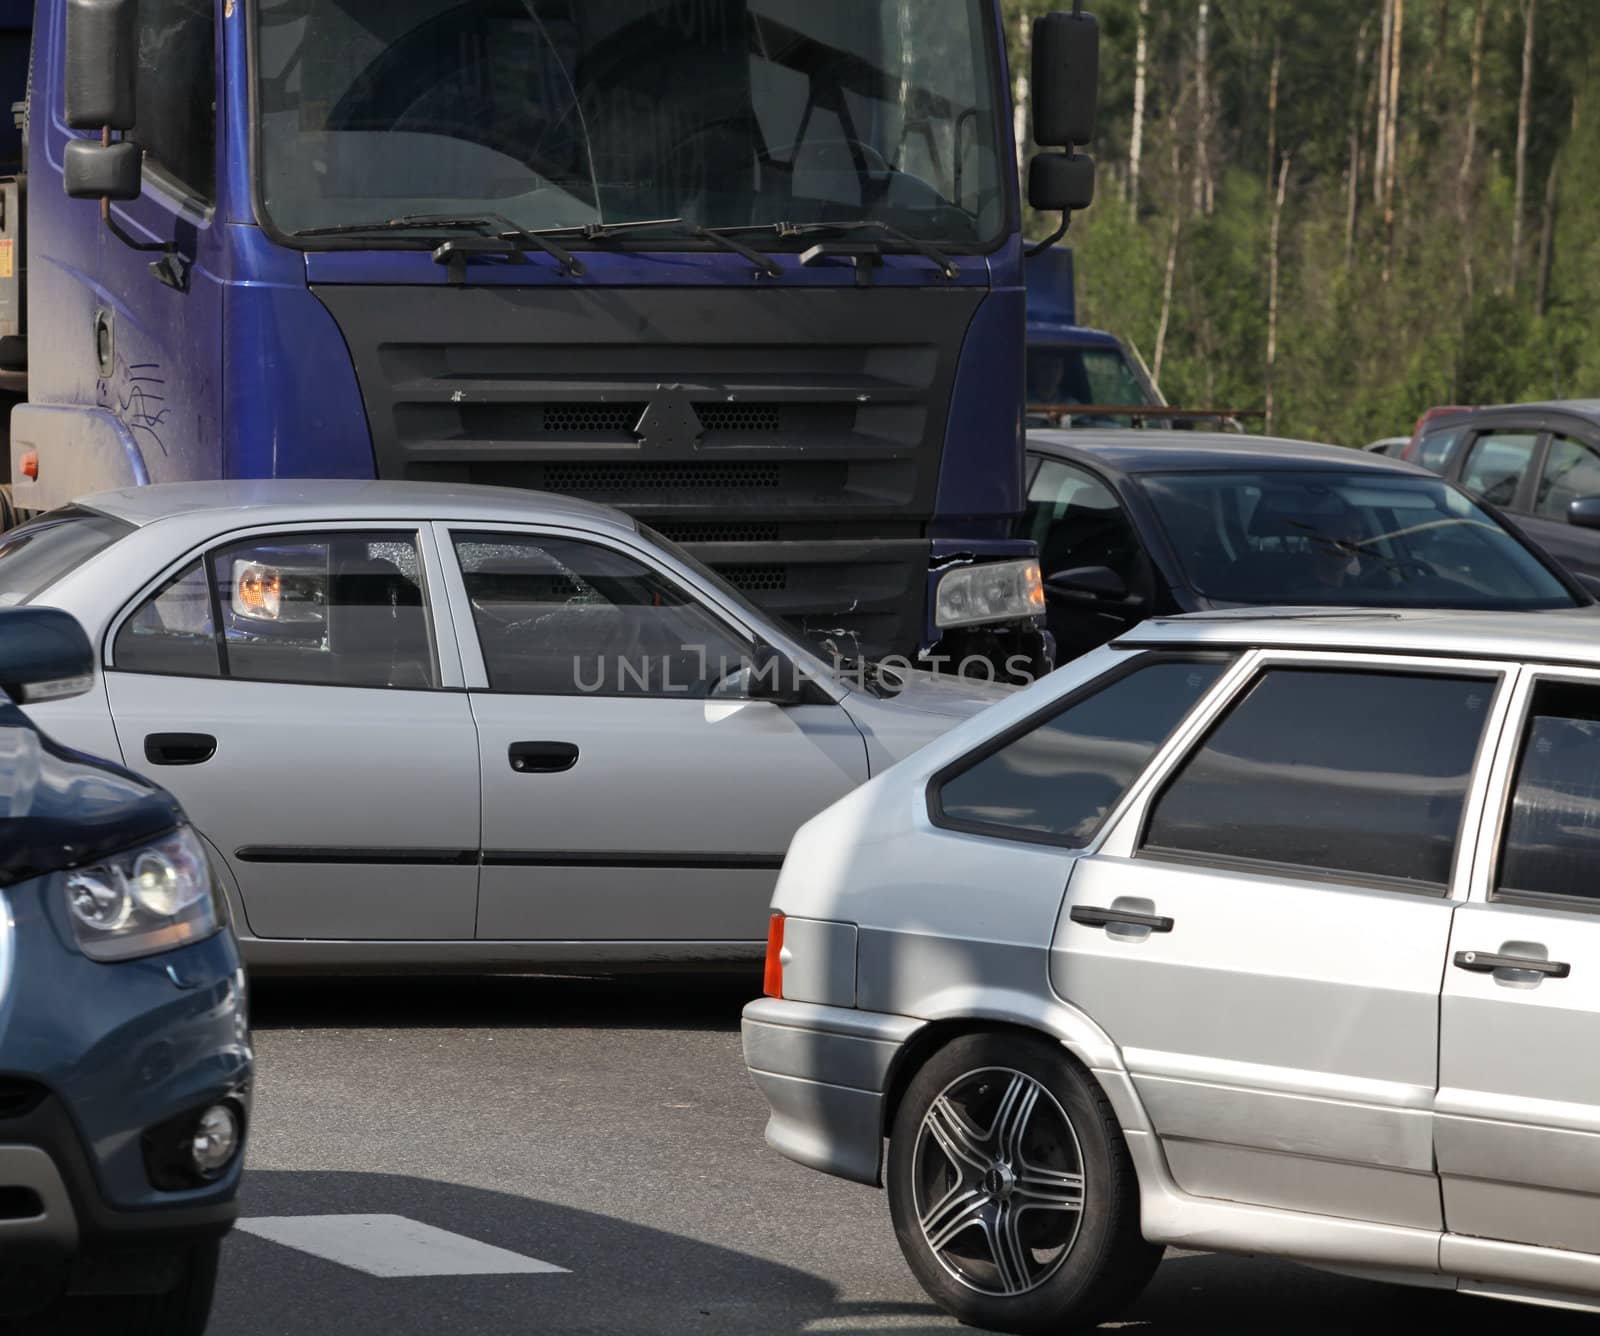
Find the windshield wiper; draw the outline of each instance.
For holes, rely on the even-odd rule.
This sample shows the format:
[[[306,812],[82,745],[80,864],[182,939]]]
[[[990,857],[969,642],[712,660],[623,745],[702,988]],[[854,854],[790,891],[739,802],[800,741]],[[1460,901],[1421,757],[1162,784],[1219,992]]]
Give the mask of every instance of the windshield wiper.
[[[937,266],[945,279],[953,281],[960,276],[960,269],[950,257],[933,245],[880,220],[860,220],[805,223],[780,223],[713,229],[716,234],[728,235],[772,233],[782,240],[797,239],[832,234],[844,235],[864,231],[874,231],[896,244],[913,250]]]
[[[722,231],[688,223],[682,217],[612,223],[590,223],[567,228],[545,229],[537,235],[570,237],[593,243],[602,243],[632,232],[669,228],[675,228],[692,239],[707,241],[752,262],[759,276],[778,278],[783,275],[783,268],[772,257],[740,242]]]
[[[496,212],[476,216],[430,215],[407,215],[365,223],[346,223],[299,230],[291,235],[298,237],[312,237],[410,231],[471,231],[481,234],[477,239],[451,239],[436,247],[433,258],[439,263],[463,265],[470,254],[522,255],[525,250],[540,250],[554,258],[566,274],[579,278],[587,272],[581,262],[569,252]],[[493,228],[504,228],[505,232],[493,234]]]

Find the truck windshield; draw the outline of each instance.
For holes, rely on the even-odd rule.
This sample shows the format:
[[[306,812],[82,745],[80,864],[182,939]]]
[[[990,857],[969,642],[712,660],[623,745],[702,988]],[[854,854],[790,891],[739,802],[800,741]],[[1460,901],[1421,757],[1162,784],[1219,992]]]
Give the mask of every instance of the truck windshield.
[[[1030,408],[1028,426],[1054,425],[1056,419],[1065,415],[1075,406],[1155,406],[1159,402],[1139,376],[1130,359],[1119,348],[1033,345],[1027,349],[1027,401]],[[1070,414],[1073,426],[1133,426],[1132,419],[1104,414]]]
[[[873,219],[922,240],[957,247],[990,247],[1003,235],[1012,175],[1003,165],[999,79],[990,0],[400,0],[258,0],[256,11],[259,197],[270,224],[283,234],[409,215],[502,215],[525,230],[670,218],[709,227]],[[317,247],[370,245],[358,235],[316,238]],[[426,244],[421,233],[394,233],[385,244]]]

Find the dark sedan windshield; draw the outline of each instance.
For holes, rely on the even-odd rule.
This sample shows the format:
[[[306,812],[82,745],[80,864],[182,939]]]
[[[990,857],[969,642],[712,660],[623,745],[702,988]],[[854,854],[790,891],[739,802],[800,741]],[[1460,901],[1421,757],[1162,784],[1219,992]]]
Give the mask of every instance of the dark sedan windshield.
[[[498,215],[525,229],[677,219],[713,228],[873,219],[925,240],[957,246],[990,244],[1001,236],[1012,179],[999,150],[1009,94],[997,78],[990,4],[969,0],[464,0],[257,0],[257,51],[261,195],[276,227],[288,233],[410,215]]]
[[[1265,605],[1327,605],[1494,609],[1541,609],[1577,606],[1581,602],[1543,562],[1496,519],[1448,484],[1428,478],[1338,471],[1257,471],[1145,475],[1139,483],[1153,504],[1191,587],[1218,603]]]

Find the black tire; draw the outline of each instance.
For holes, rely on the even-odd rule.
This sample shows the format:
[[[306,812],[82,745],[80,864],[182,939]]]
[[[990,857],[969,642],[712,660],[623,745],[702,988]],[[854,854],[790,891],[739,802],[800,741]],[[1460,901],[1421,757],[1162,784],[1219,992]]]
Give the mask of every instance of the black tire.
[[[164,1294],[65,1296],[5,1331],[7,1336],[140,1336],[202,1336],[208,1324],[218,1270],[220,1238],[190,1245],[185,1251],[177,1284]]]
[[[1014,1031],[962,1035],[937,1052],[911,1080],[895,1117],[888,1158],[887,1188],[893,1222],[903,1253],[924,1289],[941,1307],[967,1325],[1028,1336],[1094,1326],[1132,1302],[1148,1282],[1164,1250],[1145,1241],[1140,1231],[1138,1185],[1122,1134],[1104,1093],[1055,1041]],[[995,1233],[1010,1231],[1013,1246],[1003,1249],[989,1245]],[[1071,1181],[1081,1174],[1081,1209],[1073,1211]],[[941,1111],[924,1131],[936,1101]],[[1001,1147],[995,1159],[985,1147]]]

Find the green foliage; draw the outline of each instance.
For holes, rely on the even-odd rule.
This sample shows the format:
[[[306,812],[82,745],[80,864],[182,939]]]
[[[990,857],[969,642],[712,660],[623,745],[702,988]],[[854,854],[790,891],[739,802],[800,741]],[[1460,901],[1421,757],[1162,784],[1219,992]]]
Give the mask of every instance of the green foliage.
[[[1098,200],[1072,227],[1083,319],[1123,334],[1153,361],[1174,217],[1180,226],[1161,381],[1173,403],[1209,407],[1260,407],[1266,396],[1271,218],[1279,161],[1290,160],[1282,224],[1275,389],[1278,433],[1350,443],[1403,432],[1430,405],[1600,396],[1600,231],[1592,224],[1600,197],[1600,91],[1591,86],[1600,54],[1593,0],[1537,0],[1519,276],[1513,289],[1510,258],[1526,0],[1487,0],[1474,151],[1465,173],[1474,29],[1480,0],[1405,0],[1392,232],[1375,197],[1378,50],[1384,0],[1209,0],[1205,116],[1201,115],[1197,0],[1150,0],[1147,96],[1138,207],[1127,197],[1139,0],[1090,0],[1103,31]],[[1013,61],[1020,58],[1024,16],[1065,5],[1059,0],[1005,0]],[[1353,131],[1359,151],[1355,224],[1346,247]],[[1202,128],[1213,204],[1196,207]],[[1279,61],[1277,112],[1269,111],[1269,88],[1275,50]],[[1029,220],[1035,234],[1050,230],[1052,219]]]

